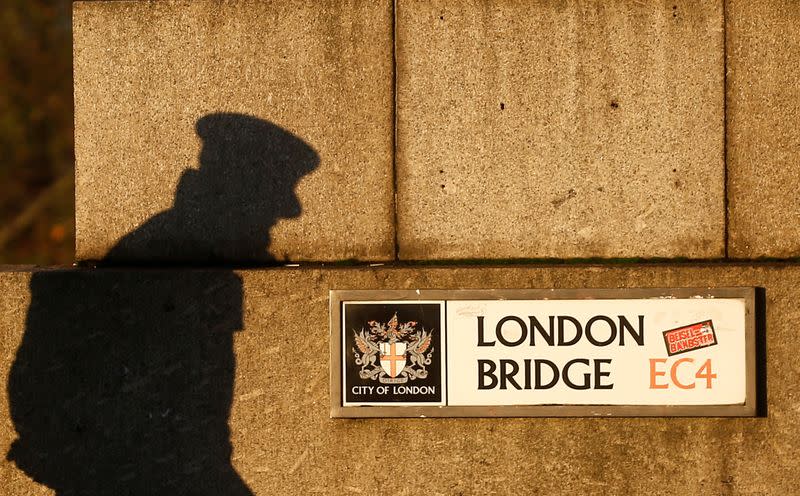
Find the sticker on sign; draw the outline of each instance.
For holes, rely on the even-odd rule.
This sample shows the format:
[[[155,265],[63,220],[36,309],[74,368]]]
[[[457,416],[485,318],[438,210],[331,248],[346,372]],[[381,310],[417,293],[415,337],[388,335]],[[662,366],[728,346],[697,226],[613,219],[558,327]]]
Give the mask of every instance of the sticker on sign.
[[[706,321],[666,331],[663,333],[668,355],[673,355],[715,345],[717,342],[712,319]]]
[[[559,290],[509,290],[331,291],[331,395],[333,417],[620,415],[751,415],[755,414],[754,288],[723,288],[711,289]]]

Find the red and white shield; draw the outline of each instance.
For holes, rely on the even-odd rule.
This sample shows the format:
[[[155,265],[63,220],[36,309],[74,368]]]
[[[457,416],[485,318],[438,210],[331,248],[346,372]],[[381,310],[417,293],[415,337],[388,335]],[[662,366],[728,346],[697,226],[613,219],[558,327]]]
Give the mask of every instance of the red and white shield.
[[[383,370],[392,378],[397,377],[404,368],[406,364],[406,354],[407,343],[403,342],[383,342],[379,344],[380,346],[380,364]]]

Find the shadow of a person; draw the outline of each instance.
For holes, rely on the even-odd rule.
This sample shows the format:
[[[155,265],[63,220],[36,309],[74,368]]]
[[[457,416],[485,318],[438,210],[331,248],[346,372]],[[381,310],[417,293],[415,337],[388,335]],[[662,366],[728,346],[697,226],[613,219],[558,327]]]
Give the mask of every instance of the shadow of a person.
[[[196,263],[234,262],[238,264],[274,261],[269,249],[270,243],[269,230],[280,218],[292,218],[300,215],[301,207],[294,193],[297,182],[317,167],[319,159],[315,151],[303,141],[284,130],[263,120],[236,114],[211,114],[200,119],[195,128],[203,143],[199,170],[189,169],[181,177],[172,208],[153,217],[136,230],[123,238],[105,257],[104,262],[141,262],[143,253],[147,254],[147,263],[176,261]]]
[[[110,268],[93,270],[55,270],[34,273],[30,283],[31,298],[24,335],[10,373],[8,389],[12,419],[18,435],[7,457],[33,479],[54,489],[58,495],[210,494],[245,495],[253,494],[232,466],[229,421],[235,374],[234,332],[243,329],[243,284],[238,274],[226,269],[128,270]],[[141,253],[152,253],[157,261],[209,262],[234,259],[268,261],[269,228],[280,218],[299,216],[301,207],[293,192],[298,180],[318,166],[318,154],[300,139],[274,125],[252,117],[235,114],[212,114],[199,119],[196,129],[203,142],[199,169],[184,172],[172,208],[157,215],[119,241],[106,260],[115,262],[141,260]]]

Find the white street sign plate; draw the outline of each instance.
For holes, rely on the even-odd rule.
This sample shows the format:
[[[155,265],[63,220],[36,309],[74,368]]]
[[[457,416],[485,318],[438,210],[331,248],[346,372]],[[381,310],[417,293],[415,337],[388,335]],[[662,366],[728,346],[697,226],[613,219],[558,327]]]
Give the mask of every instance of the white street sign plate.
[[[331,292],[331,396],[333,417],[516,416],[686,416],[755,416],[755,288],[681,289],[559,290],[348,290]]]

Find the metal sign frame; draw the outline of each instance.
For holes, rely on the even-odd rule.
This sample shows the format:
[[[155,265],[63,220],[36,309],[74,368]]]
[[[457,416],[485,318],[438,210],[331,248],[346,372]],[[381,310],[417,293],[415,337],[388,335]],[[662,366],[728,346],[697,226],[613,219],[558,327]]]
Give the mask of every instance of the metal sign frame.
[[[467,289],[453,290],[431,289],[407,290],[330,290],[330,382],[331,418],[485,417],[680,417],[687,416],[720,417],[750,417],[756,415],[756,287],[722,287],[718,288],[640,288],[618,289]],[[520,405],[498,406],[343,406],[342,339],[342,303],[348,301],[396,301],[401,302],[439,300],[552,300],[633,299],[671,298],[735,298],[745,300],[745,345],[746,395],[744,404],[724,405]]]

